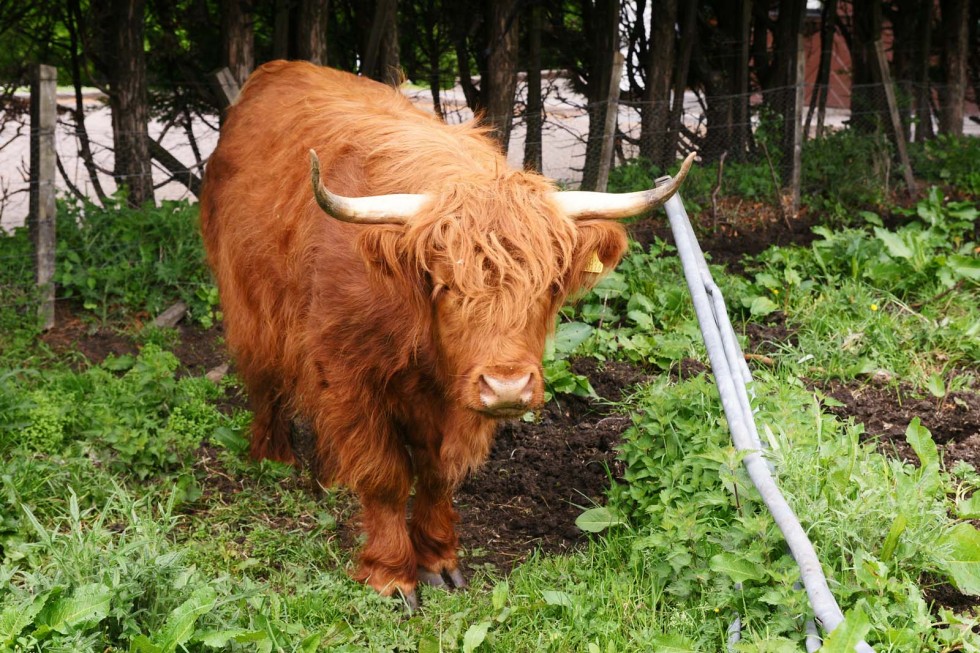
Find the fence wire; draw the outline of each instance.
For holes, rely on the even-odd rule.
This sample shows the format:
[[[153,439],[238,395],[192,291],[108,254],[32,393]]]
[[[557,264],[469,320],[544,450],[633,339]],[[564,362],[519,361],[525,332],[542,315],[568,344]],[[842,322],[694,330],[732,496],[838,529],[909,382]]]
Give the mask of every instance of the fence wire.
[[[612,164],[619,165],[644,155],[656,157],[654,172],[666,172],[670,162],[689,152],[698,151],[702,163],[722,161],[776,164],[782,155],[780,135],[787,121],[779,111],[779,101],[797,89],[791,86],[747,93],[708,96],[697,90],[688,90],[683,97],[644,102],[624,92],[617,108],[617,123]],[[196,199],[187,182],[191,176],[201,178],[207,158],[217,143],[217,115],[192,115],[190,124],[182,117],[151,121],[147,136],[157,141],[180,163],[178,168],[153,159],[146,173],[114,174],[113,134],[109,109],[101,96],[87,96],[84,125],[75,124],[74,94],[60,98],[60,115],[56,130],[56,146],[59,163],[57,186],[60,195],[77,195],[98,203],[97,187],[109,195],[134,178],[152,177],[156,199]],[[591,120],[599,120],[609,102],[589,102],[574,91],[570,82],[561,76],[549,75],[542,83],[542,126],[540,135],[528,135],[527,83],[522,80],[516,93],[507,159],[515,168],[523,165],[525,148],[537,146],[542,152],[542,173],[571,188],[592,175],[600,162],[587,156]],[[34,135],[26,109],[29,99],[19,95],[6,105],[0,124],[0,226],[7,230],[25,223],[28,207],[30,138]],[[887,109],[881,84],[850,85],[850,106],[828,106],[820,112],[813,104],[817,97],[813,84],[804,86],[803,120],[809,128],[802,136],[808,140],[843,129],[857,128],[888,135]],[[924,86],[917,80],[898,80],[893,83],[898,93],[904,140],[921,140],[938,132],[946,89],[940,85]],[[460,87],[440,90],[438,111],[448,123],[458,123],[473,118]],[[980,119],[975,102],[968,94],[963,133],[980,135]],[[431,91],[406,88],[405,94],[424,111],[435,112]],[[656,115],[674,115],[672,122],[658,131],[644,130],[644,120]],[[892,183],[884,177],[897,173],[897,165],[883,166],[881,185]],[[928,116],[917,112],[922,103],[913,101],[921,95],[927,98]],[[88,162],[81,155],[83,137],[92,156]],[[723,188],[727,179],[723,162],[719,182]],[[777,196],[760,200],[778,204]],[[140,133],[121,133],[116,136],[136,136]]]

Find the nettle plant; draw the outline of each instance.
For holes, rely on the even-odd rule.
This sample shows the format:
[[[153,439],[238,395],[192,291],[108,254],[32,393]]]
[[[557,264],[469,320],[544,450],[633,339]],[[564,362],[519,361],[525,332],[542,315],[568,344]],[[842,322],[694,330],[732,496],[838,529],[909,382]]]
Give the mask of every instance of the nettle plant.
[[[644,366],[651,366],[666,370],[679,360],[701,349],[700,333],[693,318],[690,296],[683,282],[679,262],[673,254],[673,247],[657,239],[646,253],[635,241],[616,270],[611,273],[577,304],[562,311],[565,318],[595,327],[582,341],[577,352],[603,360],[623,360]]]
[[[154,344],[146,344],[137,356],[111,357],[101,364],[76,373],[69,371],[51,374],[45,379],[38,375],[15,371],[6,374],[0,381],[0,451],[16,451],[24,454],[65,455],[70,451],[94,456],[110,469],[126,473],[140,480],[180,472],[191,458],[192,451],[230,420],[213,406],[222,389],[203,377],[176,378],[178,362],[175,356]]]
[[[800,248],[771,248],[750,261],[750,269],[754,271],[753,282],[743,294],[742,303],[752,316],[763,316],[780,309],[786,310],[794,300],[837,287],[844,281],[860,282],[895,295],[901,299],[930,294],[962,284],[976,285],[980,280],[980,263],[975,254],[977,243],[973,240],[978,210],[971,202],[946,202],[936,187],[912,210],[898,211],[910,218],[907,224],[888,230],[878,215],[867,211],[860,212],[865,226],[835,229],[822,226],[813,228],[818,237],[809,250]]]
[[[205,327],[210,327],[217,318],[218,297],[206,266],[197,221],[198,207],[187,202],[163,201],[159,207],[129,208],[122,199],[115,199],[105,209],[89,203],[67,202],[60,204],[56,280],[62,296],[79,300],[85,309],[96,312],[100,319],[143,312],[156,315],[180,298],[187,303],[191,316]]]
[[[821,400],[798,385],[775,379],[761,379],[759,417],[763,432],[780,484],[818,551],[838,602],[870,643],[900,651],[975,650],[980,641],[953,613],[941,609],[938,629],[919,584],[924,575],[946,579],[964,593],[980,594],[980,533],[970,523],[949,521],[950,512],[969,519],[979,504],[969,496],[980,480],[975,471],[960,469],[955,480],[940,471],[938,450],[928,430],[914,419],[905,437],[920,461],[919,467],[885,457],[860,440],[862,427],[845,424],[823,411]],[[625,434],[620,456],[627,466],[622,481],[610,491],[610,523],[631,530],[631,566],[652,579],[666,611],[687,611],[703,621],[698,638],[675,643],[697,651],[722,641],[730,620],[738,613],[744,628],[740,651],[796,650],[803,637],[803,616],[810,612],[804,590],[795,587],[799,571],[742,465],[743,455],[732,447],[712,381],[703,375],[674,385],[666,379],[644,388],[636,398],[632,427]]]

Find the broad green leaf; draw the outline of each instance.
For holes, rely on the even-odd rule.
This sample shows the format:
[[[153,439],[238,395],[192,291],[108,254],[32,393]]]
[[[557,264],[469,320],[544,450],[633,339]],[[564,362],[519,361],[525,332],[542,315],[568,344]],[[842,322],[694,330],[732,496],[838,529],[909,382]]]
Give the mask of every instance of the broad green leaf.
[[[714,571],[725,574],[735,583],[744,582],[748,580],[758,580],[764,578],[766,573],[764,569],[759,565],[736,555],[731,553],[723,552],[711,557],[709,563],[709,567]]]
[[[777,310],[778,306],[773,301],[766,297],[762,296],[757,296],[752,302],[750,306],[750,315],[758,317],[768,315]]]
[[[542,592],[542,597],[547,605],[556,605],[568,608],[574,608],[574,602],[572,596],[565,592],[550,590],[546,590]]]
[[[25,627],[32,623],[37,615],[44,607],[51,593],[45,592],[20,603],[7,605],[0,614],[0,650],[10,646]]]
[[[865,638],[871,627],[867,616],[860,607],[856,606],[845,615],[845,621],[838,625],[824,640],[823,646],[819,649],[823,653],[853,653],[857,645]]]
[[[943,398],[946,394],[946,386],[942,375],[938,373],[934,373],[927,379],[927,388],[934,397]]]
[[[567,322],[559,324],[556,330],[554,340],[554,347],[557,354],[569,354],[592,335],[594,331],[593,327],[587,324],[579,322]]]
[[[909,259],[913,257],[913,252],[897,234],[875,226],[874,230],[877,238],[882,241],[891,256],[904,259]]]
[[[320,633],[313,633],[304,638],[300,643],[298,650],[304,653],[315,653],[320,649],[320,645],[324,635]]]
[[[951,579],[956,587],[965,594],[980,595],[980,532],[969,523],[964,522],[956,525],[942,537],[941,543],[950,550],[947,559],[943,561]]]
[[[929,430],[921,424],[919,417],[915,417],[911,421],[906,431],[906,440],[913,449],[920,461],[921,466],[920,478],[926,490],[938,488],[940,482],[939,473],[939,457],[938,450]]]
[[[652,317],[647,313],[637,310],[629,310],[626,316],[641,329],[647,331],[652,330],[654,325]]]
[[[976,281],[980,280],[980,260],[976,257],[972,257],[955,254],[949,257],[948,264],[954,273],[961,277],[971,280]]]
[[[495,610],[499,611],[503,608],[507,601],[509,593],[509,586],[506,580],[497,583],[494,587],[492,593],[492,604]]]
[[[904,514],[900,513],[895,519],[885,540],[882,546],[881,561],[889,561],[898,544],[900,537],[905,530],[907,525],[907,519]]]
[[[587,510],[578,516],[576,520],[576,526],[585,532],[598,533],[610,527],[624,523],[619,517],[614,514],[606,507],[598,507]]]
[[[111,597],[111,589],[99,582],[78,587],[71,597],[60,598],[47,605],[38,618],[39,628],[39,636],[51,631],[55,631],[67,635],[73,630],[92,626],[98,623],[108,615]]]
[[[653,637],[650,643],[650,650],[659,653],[696,653],[700,650],[692,640],[677,634],[667,634]]]
[[[247,641],[257,641],[268,637],[266,632],[239,628],[216,631],[208,631],[195,633],[193,640],[211,648],[224,648],[231,642],[243,643]]]
[[[172,653],[181,645],[189,641],[194,631],[195,623],[200,616],[208,612],[214,607],[217,597],[215,590],[210,585],[205,585],[194,590],[190,597],[169,614],[163,627],[154,639],[154,643],[165,653]]]
[[[156,645],[144,634],[139,634],[131,640],[130,649],[130,653],[161,653],[160,647]]]
[[[858,214],[864,219],[866,223],[882,227],[884,226],[884,224],[880,217],[875,213],[868,211],[859,211]]]
[[[980,519],[980,492],[976,492],[971,497],[958,501],[956,505],[956,511],[958,516],[963,519]]]
[[[132,355],[115,356],[111,355],[106,358],[102,364],[105,369],[112,371],[125,371],[132,368],[136,361],[136,360]]]
[[[433,637],[423,637],[419,642],[417,650],[417,653],[441,653],[442,649],[438,640]]]
[[[490,621],[485,621],[469,627],[464,635],[463,642],[463,649],[464,653],[471,653],[477,649],[483,642],[491,625]]]

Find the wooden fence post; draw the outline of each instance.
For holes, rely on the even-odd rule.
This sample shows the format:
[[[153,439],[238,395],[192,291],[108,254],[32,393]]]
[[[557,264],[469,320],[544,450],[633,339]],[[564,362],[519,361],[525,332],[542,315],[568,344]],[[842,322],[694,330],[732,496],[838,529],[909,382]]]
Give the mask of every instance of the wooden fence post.
[[[803,108],[805,101],[805,47],[803,34],[799,33],[797,37],[797,52],[795,76],[795,92],[793,118],[792,151],[792,163],[790,181],[792,193],[791,200],[791,214],[794,219],[798,216],[801,202],[801,182],[803,129]]]
[[[222,120],[226,109],[233,104],[237,97],[240,90],[239,86],[234,76],[228,67],[224,67],[213,72],[210,77],[212,88],[218,100]]]
[[[608,95],[598,168],[595,190],[599,192],[605,192],[612,163],[618,117],[618,113],[620,90],[620,84],[624,63],[624,55],[617,49],[613,55],[613,64]]]
[[[55,271],[56,229],[55,182],[56,166],[55,127],[57,119],[56,88],[58,71],[55,67],[42,64],[32,65],[31,78],[30,125],[31,129],[30,154],[30,195],[28,223],[35,251],[35,278],[40,294],[39,314],[43,329],[47,330],[55,325],[55,290],[53,278]]]
[[[894,87],[891,80],[889,68],[882,41],[880,39],[874,42],[871,54],[874,59],[883,87],[887,105],[891,130],[903,170],[904,179],[909,193],[914,194],[916,190],[916,186],[906,146],[905,138],[898,110]]]

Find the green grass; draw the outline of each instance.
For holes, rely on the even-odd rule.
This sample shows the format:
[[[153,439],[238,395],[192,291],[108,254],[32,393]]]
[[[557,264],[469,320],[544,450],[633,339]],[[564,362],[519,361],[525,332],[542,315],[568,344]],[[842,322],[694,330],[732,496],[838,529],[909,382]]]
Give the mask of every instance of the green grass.
[[[223,390],[203,379],[178,375],[168,331],[140,334],[141,353],[88,366],[79,356],[55,355],[38,342],[28,268],[9,264],[0,276],[0,650],[79,651],[337,650],[342,651],[724,651],[727,625],[738,614],[744,623],[740,652],[800,651],[807,605],[794,564],[733,451],[713,385],[705,376],[674,382],[665,372],[633,391],[620,407],[634,421],[621,450],[626,477],[610,491],[607,521],[580,551],[560,556],[535,555],[508,575],[480,567],[466,593],[423,589],[424,610],[411,618],[346,575],[355,552],[338,538],[338,522],[352,520],[356,506],[341,490],[316,499],[289,467],[246,460],[248,412],[217,408]],[[929,582],[951,582],[967,593],[980,593],[980,551],[975,528],[957,519],[980,517],[980,475],[966,463],[944,473],[931,434],[913,422],[907,437],[921,465],[886,458],[861,440],[862,425],[842,422],[825,411],[834,401],[809,388],[832,378],[855,382],[878,370],[932,394],[975,387],[980,351],[980,304],[974,247],[976,208],[931,195],[899,227],[887,228],[873,214],[853,215],[848,229],[823,230],[810,248],[772,248],[748,263],[741,277],[713,269],[737,324],[766,325],[777,315],[796,340],[774,346],[772,368],[757,370],[758,417],[781,486],[811,537],[849,623],[880,651],[980,650],[974,617],[930,612],[922,591]],[[643,251],[634,244],[622,265],[576,307],[566,309],[546,362],[549,393],[590,394],[588,381],[570,372],[568,356],[587,355],[668,371],[684,358],[706,359],[675,253],[663,242]],[[89,304],[96,324],[117,324],[181,298],[198,302],[195,317],[217,317],[195,234],[193,209],[170,205],[155,212],[91,213],[64,240],[91,248],[59,273],[79,304]],[[0,255],[28,251],[23,232],[0,239]]]

